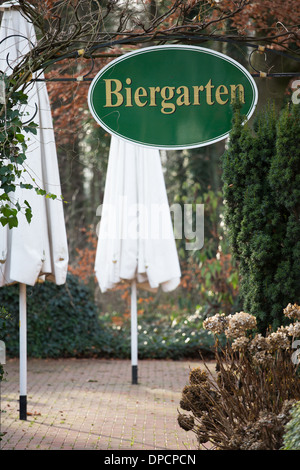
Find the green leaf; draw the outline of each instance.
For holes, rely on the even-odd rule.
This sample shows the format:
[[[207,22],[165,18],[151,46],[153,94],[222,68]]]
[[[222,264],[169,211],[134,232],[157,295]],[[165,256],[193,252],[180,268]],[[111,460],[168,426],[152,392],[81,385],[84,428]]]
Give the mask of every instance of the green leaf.
[[[19,143],[20,142],[24,142],[25,140],[25,138],[23,134],[18,134],[20,133],[16,134],[15,135],[15,136]]]
[[[38,195],[42,195],[45,196],[47,194],[46,191],[39,188],[35,188],[35,190]]]
[[[0,221],[2,225],[2,226],[6,226],[8,222],[8,218],[4,217],[2,217],[1,216]]]
[[[14,227],[17,227],[18,225],[18,221],[17,216],[13,216],[8,219],[8,224],[10,229]]]
[[[33,216],[31,208],[26,208],[25,211],[25,215],[26,219],[28,222],[29,224],[31,221]]]
[[[31,184],[25,183],[27,184],[21,183],[20,182],[20,187],[26,189],[33,189],[33,185]]]

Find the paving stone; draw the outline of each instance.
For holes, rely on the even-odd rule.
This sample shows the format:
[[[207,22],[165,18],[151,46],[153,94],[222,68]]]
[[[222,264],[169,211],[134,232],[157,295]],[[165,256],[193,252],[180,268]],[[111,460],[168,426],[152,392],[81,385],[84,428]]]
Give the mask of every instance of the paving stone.
[[[1,432],[5,433],[0,443],[0,450],[193,450],[197,450],[195,435],[180,428],[177,422],[179,403],[183,387],[187,384],[190,368],[201,366],[201,361],[141,360],[138,366],[138,384],[131,384],[131,360],[79,359],[28,359],[28,376],[27,421],[19,420],[19,360],[10,358],[5,366],[5,377],[1,384]]]

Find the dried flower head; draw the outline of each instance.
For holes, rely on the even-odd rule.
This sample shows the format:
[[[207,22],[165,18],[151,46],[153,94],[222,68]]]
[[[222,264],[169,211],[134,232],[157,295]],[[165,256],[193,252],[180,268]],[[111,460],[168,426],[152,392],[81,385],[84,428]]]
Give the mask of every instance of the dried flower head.
[[[235,395],[239,386],[238,384],[239,380],[232,370],[222,370],[222,373],[218,373],[217,375],[217,379],[216,381],[219,389],[222,390],[226,390],[227,394]]]
[[[196,432],[197,438],[197,439],[200,444],[204,444],[208,442],[209,441],[209,437],[208,433],[207,433],[200,427],[199,426]]]
[[[296,322],[286,327],[285,328],[288,335],[294,337],[294,338],[299,337],[300,337],[300,322]]]
[[[185,414],[181,414],[181,412],[178,416],[178,423],[181,428],[187,431],[192,430],[194,426],[194,420],[193,416],[189,416]]]
[[[293,304],[293,306],[290,302],[285,309],[283,311],[284,315],[291,319],[295,319],[300,320],[300,306],[296,305],[298,304]]]
[[[209,388],[205,383],[204,386],[200,385],[193,385],[185,386],[182,392],[182,398],[180,402],[181,408],[187,411],[193,411],[196,416],[201,415],[204,411],[208,411],[214,404],[218,398],[217,393]]]
[[[272,350],[281,349],[289,349],[290,345],[290,342],[286,333],[287,332],[280,330],[282,331],[277,331],[270,334],[267,338],[268,341],[270,345],[270,349]]]
[[[203,323],[204,330],[205,329],[209,330],[216,334],[220,334],[224,332],[226,329],[228,325],[228,318],[230,318],[223,313],[219,313],[215,315],[206,319]]]
[[[257,351],[253,356],[253,363],[258,366],[261,366],[265,367],[269,366],[274,362],[274,358],[271,354],[266,351]]]
[[[206,382],[208,378],[208,374],[206,370],[203,370],[199,367],[191,370],[189,377],[190,384],[195,385],[197,384]]]
[[[252,339],[250,344],[249,345],[249,349],[251,353],[257,353],[255,352],[265,351],[269,349],[269,343],[267,339],[259,333],[260,334],[256,334],[254,338]]]
[[[236,338],[233,343],[232,345],[232,349],[235,351],[244,351],[247,347],[249,343],[250,339],[244,336],[239,336],[241,337]]]
[[[251,330],[256,328],[256,317],[245,312],[241,311],[229,316],[228,329],[224,332],[228,338],[237,338],[241,336],[245,336],[246,330]]]

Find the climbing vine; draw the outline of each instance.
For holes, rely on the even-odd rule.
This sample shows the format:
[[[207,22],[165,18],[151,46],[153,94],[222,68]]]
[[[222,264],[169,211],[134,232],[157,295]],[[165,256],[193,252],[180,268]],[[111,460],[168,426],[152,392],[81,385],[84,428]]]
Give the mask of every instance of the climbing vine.
[[[22,173],[24,169],[22,165],[26,158],[27,143],[25,134],[37,134],[36,125],[33,121],[24,126],[22,120],[23,117],[22,106],[27,104],[27,96],[21,90],[17,91],[9,92],[11,84],[7,79],[3,78],[4,86],[2,88],[6,97],[0,104],[0,181],[2,191],[0,195],[0,221],[3,226],[7,225],[11,228],[18,225],[18,212],[23,211],[27,220],[29,223],[32,217],[31,207],[27,200],[25,200],[22,207],[18,200],[14,197],[17,186],[24,187],[29,189],[34,186],[22,183]]]

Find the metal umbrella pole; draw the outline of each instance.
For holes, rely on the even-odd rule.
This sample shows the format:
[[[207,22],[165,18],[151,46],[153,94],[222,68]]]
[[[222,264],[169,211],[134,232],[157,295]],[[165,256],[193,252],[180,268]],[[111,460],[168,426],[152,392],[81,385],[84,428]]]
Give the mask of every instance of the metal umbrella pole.
[[[133,280],[131,286],[131,353],[132,375],[132,384],[138,384],[138,334],[137,311],[137,291],[136,280]]]
[[[19,375],[20,379],[19,404],[19,416],[21,420],[27,420],[27,316],[26,293],[26,284],[20,283],[19,286],[19,344],[20,356]]]

